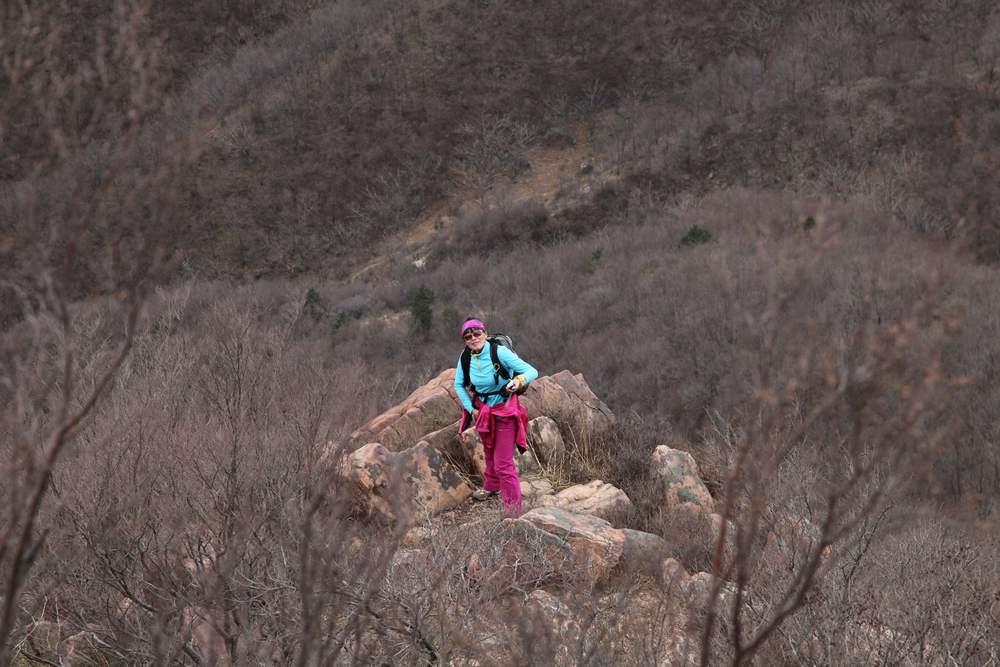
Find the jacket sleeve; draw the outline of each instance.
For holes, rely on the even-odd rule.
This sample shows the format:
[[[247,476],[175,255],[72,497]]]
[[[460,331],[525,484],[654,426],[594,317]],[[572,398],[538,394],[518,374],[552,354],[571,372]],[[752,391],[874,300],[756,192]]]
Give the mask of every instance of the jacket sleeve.
[[[526,386],[538,378],[538,371],[532,366],[523,360],[514,352],[508,348],[503,346],[498,346],[498,358],[511,373],[512,378],[519,375],[523,377]]]
[[[465,379],[460,355],[455,374],[454,387],[456,394],[464,409],[471,413],[474,408],[472,400],[465,387]]]

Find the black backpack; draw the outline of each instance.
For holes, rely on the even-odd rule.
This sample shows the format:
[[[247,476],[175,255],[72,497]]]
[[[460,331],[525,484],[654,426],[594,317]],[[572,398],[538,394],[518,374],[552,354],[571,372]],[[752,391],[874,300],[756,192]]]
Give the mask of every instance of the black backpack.
[[[508,382],[511,378],[510,373],[499,360],[498,351],[498,346],[504,346],[513,351],[514,347],[511,337],[501,332],[487,337],[487,341],[491,343],[490,348],[491,360],[495,375],[494,384],[498,383],[500,378]],[[481,398],[492,394],[479,393],[470,381],[471,351],[466,347],[461,356],[461,363],[465,381],[465,386]],[[501,396],[508,397],[509,393],[504,386],[498,392]],[[514,393],[518,395],[524,394],[528,387],[524,386]]]

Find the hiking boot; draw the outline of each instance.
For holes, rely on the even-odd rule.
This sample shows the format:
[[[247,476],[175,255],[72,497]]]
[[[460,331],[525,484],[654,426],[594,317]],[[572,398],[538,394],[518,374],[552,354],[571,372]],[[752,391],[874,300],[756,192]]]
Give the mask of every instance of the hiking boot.
[[[480,488],[475,490],[472,494],[473,500],[480,501],[484,501],[499,495],[499,491],[490,491]]]

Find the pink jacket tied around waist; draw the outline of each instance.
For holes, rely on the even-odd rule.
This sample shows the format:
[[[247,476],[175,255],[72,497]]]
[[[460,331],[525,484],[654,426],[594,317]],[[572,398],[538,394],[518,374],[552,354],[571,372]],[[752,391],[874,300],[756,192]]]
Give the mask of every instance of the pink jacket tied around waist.
[[[527,430],[528,414],[526,408],[521,404],[517,395],[511,395],[504,403],[494,406],[489,406],[481,401],[475,396],[473,400],[478,413],[474,426],[485,446],[491,447],[493,443],[495,417],[515,417],[517,426],[515,444],[520,452],[527,451]],[[463,409],[460,431],[464,431],[471,425],[472,415]]]

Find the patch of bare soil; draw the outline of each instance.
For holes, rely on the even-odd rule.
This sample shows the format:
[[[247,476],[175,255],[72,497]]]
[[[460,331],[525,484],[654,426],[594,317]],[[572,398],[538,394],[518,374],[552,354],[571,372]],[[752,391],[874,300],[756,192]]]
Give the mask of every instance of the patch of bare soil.
[[[499,177],[486,191],[477,193],[474,187],[459,184],[444,198],[427,207],[411,226],[381,242],[374,250],[373,255],[348,277],[348,282],[363,278],[387,263],[392,255],[401,255],[411,261],[421,263],[432,245],[444,239],[450,229],[457,221],[456,213],[473,203],[487,203],[502,198],[517,201],[538,201],[549,210],[553,209],[566,183],[581,180],[581,166],[594,164],[596,156],[586,121],[581,121],[570,128],[574,142],[570,145],[538,146],[530,148],[523,157],[530,167],[514,178]]]

